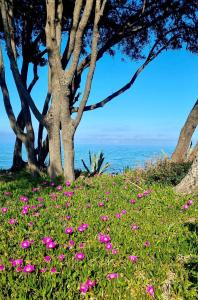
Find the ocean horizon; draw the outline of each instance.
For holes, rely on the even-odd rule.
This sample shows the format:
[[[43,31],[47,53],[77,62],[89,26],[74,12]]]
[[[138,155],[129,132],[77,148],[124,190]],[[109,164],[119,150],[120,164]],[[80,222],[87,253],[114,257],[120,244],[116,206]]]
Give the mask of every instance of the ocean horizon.
[[[132,144],[128,145],[120,144],[75,144],[75,169],[84,169],[81,159],[83,159],[89,166],[89,150],[92,154],[102,151],[105,157],[105,162],[107,162],[111,165],[107,172],[122,172],[125,167],[135,168],[136,167],[144,167],[145,163],[149,161],[154,161],[159,158],[166,156],[170,157],[174,149],[174,145],[167,145],[163,144],[157,145],[138,145]],[[12,164],[12,158],[13,152],[14,142],[9,141],[5,142],[0,142],[0,169],[9,169]],[[26,160],[26,154],[23,148],[23,156]]]

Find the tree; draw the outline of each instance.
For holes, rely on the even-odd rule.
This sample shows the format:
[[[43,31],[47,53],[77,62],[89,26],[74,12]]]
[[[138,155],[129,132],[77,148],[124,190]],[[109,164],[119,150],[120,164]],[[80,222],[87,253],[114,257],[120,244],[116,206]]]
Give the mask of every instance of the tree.
[[[74,136],[84,112],[102,107],[107,103],[131,87],[144,68],[163,51],[169,49],[179,49],[185,44],[187,49],[193,52],[197,52],[196,25],[197,20],[196,1],[144,1],[129,1],[81,0],[75,1],[47,0],[45,5],[40,0],[39,8],[43,17],[46,21],[45,29],[42,20],[38,22],[40,31],[45,33],[41,43],[47,53],[49,80],[48,96],[42,113],[39,112],[22,79],[15,56],[16,33],[20,27],[16,21],[15,15],[20,14],[20,10],[16,4],[17,13],[14,14],[15,1],[6,2],[1,0],[1,9],[4,37],[13,75],[21,100],[22,109],[26,127],[29,131],[30,118],[29,107],[31,109],[40,124],[39,144],[42,144],[42,127],[46,128],[48,135],[50,160],[49,173],[52,178],[62,173],[61,148],[61,135],[64,154],[64,173],[65,179],[74,180]],[[106,98],[91,105],[87,105],[91,88],[96,65],[102,58],[104,54],[116,55],[119,50],[133,60],[145,60],[128,82]],[[86,83],[81,97],[81,79],[86,70],[88,72]],[[27,5],[31,3],[33,10],[37,1],[24,1]],[[62,46],[62,38],[66,43],[65,49]],[[31,142],[32,147],[34,139],[32,135]],[[35,23],[34,33],[37,27]]]
[[[176,147],[175,150],[172,155],[172,158],[171,158],[173,162],[182,162],[188,159],[188,149],[189,149],[192,137],[193,134],[198,124],[198,100],[197,100],[191,111],[188,116],[186,121],[180,133],[179,139]]]

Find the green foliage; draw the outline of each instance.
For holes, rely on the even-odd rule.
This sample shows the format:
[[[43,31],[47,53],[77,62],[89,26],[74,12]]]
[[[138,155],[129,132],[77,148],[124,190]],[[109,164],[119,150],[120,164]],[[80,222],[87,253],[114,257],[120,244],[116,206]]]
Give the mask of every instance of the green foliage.
[[[166,158],[164,159],[158,159],[156,163],[147,163],[145,170],[145,175],[146,180],[148,183],[152,183],[157,182],[155,183],[165,184],[176,185],[184,178],[188,171],[192,163],[190,162],[186,162],[178,163],[172,162],[168,159]]]
[[[105,160],[104,153],[102,152],[97,153],[99,154],[92,154],[92,156],[90,150],[89,153],[89,162],[90,166],[88,167],[82,158],[82,162],[85,169],[90,177],[95,175],[97,174],[99,175],[105,172],[110,166],[109,162],[104,164],[104,158]]]
[[[66,186],[62,181],[62,189],[57,187],[61,182],[56,182],[54,186],[41,183],[47,179],[32,179],[26,174],[10,177],[0,181],[0,207],[7,207],[9,212],[0,215],[0,265],[5,265],[5,270],[0,272],[0,299],[67,299],[71,300],[84,299],[101,299],[114,300],[121,299],[146,300],[151,299],[146,292],[146,286],[151,285],[155,286],[155,300],[168,299],[196,299],[196,283],[195,285],[197,254],[197,199],[193,198],[193,203],[188,210],[182,210],[182,206],[189,198],[176,196],[171,187],[155,185],[146,186],[140,178],[133,182],[138,173],[130,173],[115,176],[105,175],[88,178],[80,178],[70,186]],[[24,260],[24,265],[29,264],[35,265],[35,272],[28,274],[21,272],[17,272],[10,262],[10,258],[15,259],[20,258]],[[117,255],[106,250],[104,244],[99,243],[97,235],[101,232],[110,235],[113,248],[118,250]],[[79,290],[80,283],[85,282],[88,278],[95,279],[98,285],[87,292],[86,296],[80,295]],[[45,236],[50,236],[57,242],[58,247],[52,250],[47,249],[41,240]],[[25,239],[35,241],[29,249],[22,249],[19,244]],[[79,251],[85,253],[85,259],[81,261],[75,261],[74,254]],[[77,229],[82,223],[87,223],[89,227],[81,234]],[[107,280],[107,273],[119,273],[118,279]],[[71,237],[64,233],[66,227],[71,227],[75,230]],[[129,255],[135,255],[139,258],[135,264],[128,260]],[[20,214],[24,205],[30,205],[27,215]],[[19,200],[21,194],[30,198],[26,204]],[[16,225],[9,225],[10,218],[18,219]],[[51,256],[51,263],[46,263],[43,258],[47,255]],[[137,224],[139,229],[131,231],[131,224]],[[65,260],[60,262],[58,258],[60,254],[65,254]],[[69,242],[72,238],[75,242],[74,247],[69,248]],[[49,272],[52,267],[57,267],[57,273]],[[103,215],[110,217],[107,221],[100,220]],[[64,194],[65,191],[75,193],[70,197]],[[120,219],[115,216],[123,210],[127,213],[122,213]],[[5,196],[5,191],[11,191],[12,195]],[[144,246],[145,241],[151,242],[149,247]],[[41,268],[47,268],[45,273],[40,273]],[[135,204],[130,203],[130,199],[135,199]],[[149,189],[153,191],[143,194],[143,192]],[[80,249],[80,243],[84,243],[84,248]],[[173,278],[170,282],[169,274],[173,274]],[[42,197],[43,201],[39,202],[37,197]],[[56,193],[56,199],[51,198]],[[27,225],[33,221],[33,226]],[[105,204],[100,207],[99,202]],[[69,214],[71,219],[66,219]]]

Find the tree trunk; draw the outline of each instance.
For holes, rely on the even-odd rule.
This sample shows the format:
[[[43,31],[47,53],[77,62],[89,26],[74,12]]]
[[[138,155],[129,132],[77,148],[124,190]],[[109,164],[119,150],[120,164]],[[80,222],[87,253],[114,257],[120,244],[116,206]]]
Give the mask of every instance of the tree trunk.
[[[175,191],[182,194],[198,194],[198,155],[197,155],[188,173],[182,180],[175,188]]]
[[[181,131],[177,145],[175,150],[173,154],[172,155],[172,161],[175,162],[182,162],[186,160],[187,158],[188,151],[192,136],[198,124],[198,100],[197,100],[186,121]]]
[[[64,152],[64,176],[65,180],[70,180],[68,181],[72,182],[75,180],[74,163],[74,136],[70,131],[69,133],[68,126],[66,129],[65,126],[62,129],[63,142]]]
[[[60,125],[59,118],[54,116],[51,120],[47,129],[48,133],[49,141],[49,154],[50,160],[49,164],[48,171],[50,178],[54,179],[55,178],[58,176],[62,175],[63,171],[62,168],[61,153],[60,134]]]
[[[190,153],[188,157],[188,160],[192,162],[193,162],[198,153],[198,141]]]
[[[15,144],[14,148],[13,157],[13,161],[11,169],[14,170],[18,170],[24,167],[27,164],[23,161],[22,156],[22,143],[21,139],[20,139],[16,136]],[[19,114],[17,119],[17,123],[21,130],[24,131],[25,125],[25,123],[22,111],[22,109]]]

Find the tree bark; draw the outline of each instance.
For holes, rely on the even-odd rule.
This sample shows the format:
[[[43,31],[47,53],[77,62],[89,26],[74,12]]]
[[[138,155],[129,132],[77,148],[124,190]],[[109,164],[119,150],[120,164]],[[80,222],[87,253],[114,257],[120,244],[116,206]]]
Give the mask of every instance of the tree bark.
[[[18,170],[24,167],[27,164],[23,161],[22,156],[22,143],[21,139],[20,139],[16,136],[15,144],[14,148],[13,157],[13,161],[11,169],[14,170]],[[21,130],[24,131],[25,125],[25,123],[22,110],[21,110],[19,114],[17,119],[17,123]]]
[[[172,161],[175,162],[182,162],[186,160],[187,158],[188,151],[192,136],[198,124],[198,100],[197,100],[186,121],[181,131],[177,145],[175,150],[173,154],[172,155]]]
[[[188,173],[182,180],[175,188],[175,190],[177,193],[184,194],[198,194],[198,155],[197,155]]]
[[[189,155],[188,158],[189,161],[193,162],[198,153],[198,141],[196,144]]]
[[[67,133],[69,132],[64,132],[64,131],[68,131],[64,129],[66,128],[63,129],[63,139],[64,155],[64,176],[65,180],[70,180],[68,181],[72,182],[75,180],[74,163],[74,138],[73,134]]]

